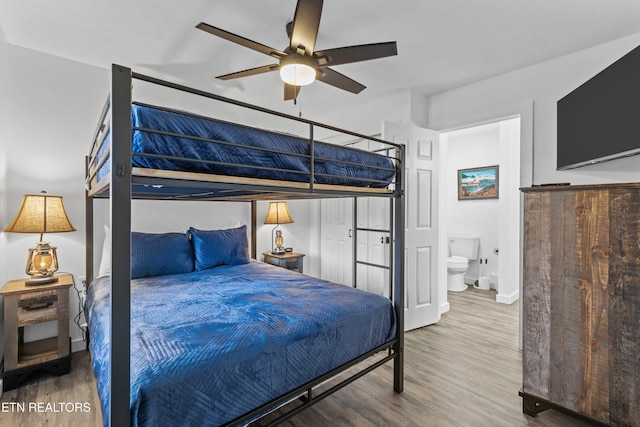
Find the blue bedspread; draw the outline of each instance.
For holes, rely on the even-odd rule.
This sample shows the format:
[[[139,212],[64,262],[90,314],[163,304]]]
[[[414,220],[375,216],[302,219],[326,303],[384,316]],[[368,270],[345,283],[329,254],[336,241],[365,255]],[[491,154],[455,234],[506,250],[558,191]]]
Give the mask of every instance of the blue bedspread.
[[[246,126],[139,105],[132,105],[132,124],[134,128],[132,140],[132,152],[159,155],[151,157],[133,154],[133,166],[154,169],[195,172],[301,182],[310,182],[309,156],[309,144],[307,140],[287,134],[267,131]],[[393,162],[385,156],[356,149],[324,143],[316,142],[314,146],[314,183],[384,188],[393,180],[395,172]],[[237,146],[208,142],[185,137],[180,135],[230,142],[242,145]],[[149,129],[176,134],[172,135],[156,133],[141,129]],[[264,148],[280,152],[258,150],[250,147]],[[98,175],[99,179],[107,172],[103,169]],[[197,159],[196,162],[183,160],[179,158]],[[356,164],[341,163],[335,160],[351,162]],[[110,145],[110,133],[105,142]],[[277,168],[272,170],[263,168]]]
[[[394,338],[395,334],[395,317],[391,302],[386,298],[257,262],[242,265],[224,266],[199,272],[132,280],[131,287],[131,384],[130,394],[132,426],[215,426],[231,420]],[[102,277],[89,287],[85,308],[91,336],[90,346],[100,401],[107,426],[109,394],[109,277]]]

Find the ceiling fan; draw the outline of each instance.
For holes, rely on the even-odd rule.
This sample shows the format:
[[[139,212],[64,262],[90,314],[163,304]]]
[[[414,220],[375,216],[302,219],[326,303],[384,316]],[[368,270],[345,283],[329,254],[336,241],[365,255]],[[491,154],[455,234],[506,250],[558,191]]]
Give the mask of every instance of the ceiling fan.
[[[272,57],[279,62],[219,76],[222,81],[279,70],[284,83],[284,100],[296,99],[301,86],[307,85],[316,80],[356,94],[365,89],[364,85],[330,68],[332,66],[364,61],[397,55],[396,42],[388,42],[359,45],[314,51],[322,12],[323,0],[298,0],[293,20],[285,26],[291,44],[283,51],[278,50],[202,22],[198,24],[196,28]]]

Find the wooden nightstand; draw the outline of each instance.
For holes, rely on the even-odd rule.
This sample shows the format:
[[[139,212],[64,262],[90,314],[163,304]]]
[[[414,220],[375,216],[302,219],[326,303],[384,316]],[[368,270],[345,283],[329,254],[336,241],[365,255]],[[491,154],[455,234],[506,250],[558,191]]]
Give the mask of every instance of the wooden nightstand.
[[[270,252],[263,253],[264,258],[264,262],[301,273],[303,273],[303,260],[304,254],[293,252],[288,252],[284,254],[273,254]]]
[[[35,369],[45,369],[57,375],[67,374],[70,370],[69,305],[69,289],[73,284],[73,277],[69,274],[56,275],[58,281],[54,283],[34,286],[25,286],[25,279],[14,280],[8,281],[0,293],[4,298],[4,361],[3,388],[5,391],[18,387]],[[26,343],[24,341],[24,328],[34,324],[57,320],[58,336]]]

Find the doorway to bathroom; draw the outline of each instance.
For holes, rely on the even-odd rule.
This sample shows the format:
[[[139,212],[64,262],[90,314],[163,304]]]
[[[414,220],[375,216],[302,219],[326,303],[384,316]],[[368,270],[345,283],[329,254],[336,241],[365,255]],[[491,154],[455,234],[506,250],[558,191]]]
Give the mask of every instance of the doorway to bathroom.
[[[486,292],[493,292],[497,302],[510,304],[519,298],[520,267],[519,241],[520,237],[520,117],[516,116],[444,132],[440,136],[440,172],[440,243],[441,265],[446,265],[451,254],[448,244],[451,236],[471,237],[479,239],[478,257],[469,261],[467,269],[464,273],[464,282]],[[441,276],[440,287],[446,296],[445,276],[454,273],[447,273]],[[444,311],[448,311],[448,301],[446,301]]]

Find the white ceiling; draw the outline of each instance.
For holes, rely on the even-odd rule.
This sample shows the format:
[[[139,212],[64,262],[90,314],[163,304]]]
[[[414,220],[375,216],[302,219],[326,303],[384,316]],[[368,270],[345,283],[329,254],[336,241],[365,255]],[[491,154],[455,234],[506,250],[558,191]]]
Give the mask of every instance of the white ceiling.
[[[360,95],[354,95],[317,82],[303,89],[302,98],[307,108],[322,109],[348,106],[372,100],[401,89],[416,88],[429,95],[530,65],[640,31],[640,0],[325,0],[316,49],[396,40],[399,56],[334,67],[338,71],[368,86]],[[197,30],[194,26],[202,21],[278,49],[284,49],[288,42],[284,27],[293,16],[297,0],[190,0],[181,2],[162,0],[0,0],[0,27],[8,43],[105,68],[114,63],[128,66],[139,72],[165,78],[202,89],[277,109],[285,108],[278,73],[269,73],[226,82],[213,79],[218,75],[272,63],[269,57]]]

